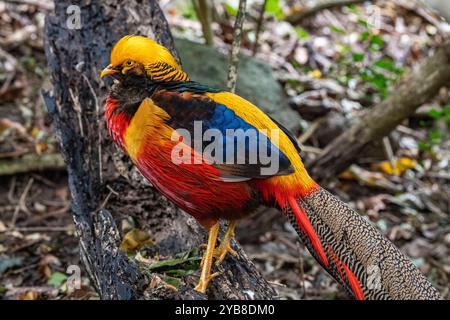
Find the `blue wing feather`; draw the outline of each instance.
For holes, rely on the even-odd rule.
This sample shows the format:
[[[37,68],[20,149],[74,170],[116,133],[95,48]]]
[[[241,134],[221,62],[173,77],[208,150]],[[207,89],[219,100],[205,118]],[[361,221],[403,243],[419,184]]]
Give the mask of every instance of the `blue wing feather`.
[[[255,178],[266,178],[271,175],[284,175],[292,173],[293,169],[287,156],[282,152],[264,135],[252,125],[241,118],[232,110],[225,105],[217,103],[204,95],[185,92],[161,90],[154,93],[151,98],[157,105],[165,110],[171,117],[168,123],[173,129],[185,129],[191,133],[191,137],[195,137],[194,133],[195,121],[201,121],[203,134],[209,129],[214,129],[220,132],[222,141],[222,157],[215,155],[214,160],[223,159],[213,164],[223,172],[224,181],[240,181]],[[261,168],[267,168],[270,164],[263,162],[260,154],[265,155],[265,160],[276,160],[278,165],[272,173],[262,174]],[[205,141],[201,144],[203,149],[198,151],[202,152],[209,142]],[[228,131],[241,129],[240,135]],[[236,150],[246,150],[240,153]]]

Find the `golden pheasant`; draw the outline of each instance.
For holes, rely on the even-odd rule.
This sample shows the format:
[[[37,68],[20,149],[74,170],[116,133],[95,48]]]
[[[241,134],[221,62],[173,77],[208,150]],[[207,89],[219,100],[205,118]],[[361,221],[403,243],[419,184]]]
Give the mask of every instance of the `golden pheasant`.
[[[205,293],[208,283],[218,273],[211,273],[213,258],[219,265],[228,253],[235,254],[230,244],[238,220],[248,215],[261,205],[277,208],[288,216],[306,247],[322,266],[356,299],[439,299],[439,293],[418,270],[413,263],[367,221],[349,207],[315,183],[305,169],[299,154],[300,149],[295,138],[289,131],[250,102],[235,94],[206,86],[190,80],[166,48],[143,36],[124,36],[112,49],[109,65],[101,72],[101,76],[112,76],[115,80],[106,103],[106,121],[111,137],[130,157],[140,171],[161,193],[199,221],[210,232],[202,263],[202,270],[196,290]],[[220,219],[230,221],[225,236],[216,248]]]

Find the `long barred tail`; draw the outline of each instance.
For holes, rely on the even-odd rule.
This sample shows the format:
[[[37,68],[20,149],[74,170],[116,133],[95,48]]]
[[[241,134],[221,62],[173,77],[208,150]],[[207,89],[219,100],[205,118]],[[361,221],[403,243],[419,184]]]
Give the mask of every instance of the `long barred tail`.
[[[301,200],[289,199],[289,206],[286,210],[288,216],[304,244],[316,259],[351,295],[360,300],[367,299],[441,299],[440,294],[406,256],[402,253],[387,239],[366,220],[344,203],[324,189],[320,188]]]

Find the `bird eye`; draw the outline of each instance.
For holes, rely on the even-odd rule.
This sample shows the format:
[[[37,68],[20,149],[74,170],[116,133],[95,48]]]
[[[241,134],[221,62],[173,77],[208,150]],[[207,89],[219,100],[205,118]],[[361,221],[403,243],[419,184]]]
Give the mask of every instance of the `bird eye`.
[[[132,66],[134,62],[131,60],[127,60],[126,63],[127,66]]]

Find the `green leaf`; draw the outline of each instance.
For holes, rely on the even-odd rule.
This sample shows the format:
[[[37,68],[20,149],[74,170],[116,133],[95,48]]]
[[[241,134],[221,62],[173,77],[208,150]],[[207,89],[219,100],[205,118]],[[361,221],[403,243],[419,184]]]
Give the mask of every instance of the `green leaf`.
[[[345,30],[334,25],[331,26],[331,31],[338,34],[346,34],[346,31]]]
[[[442,109],[444,110],[442,111],[444,116],[446,119],[446,120],[450,122],[450,106],[446,106]]]
[[[179,269],[188,270],[195,269],[198,263],[196,263],[202,259],[198,254],[198,249],[192,249],[194,250],[179,253],[174,256],[174,258],[162,261],[156,262],[148,266],[149,270],[160,270],[169,271],[174,269],[178,270]]]
[[[427,113],[428,116],[434,119],[439,119],[443,116],[443,112],[441,112],[441,111],[434,108],[432,109],[430,109]]]
[[[284,17],[278,0],[267,0],[265,8],[265,10],[267,13],[272,14],[281,20]]]
[[[358,24],[366,28],[367,30],[369,27],[369,23],[366,21],[360,18],[357,20],[357,22]]]
[[[197,268],[192,267],[192,268],[187,270],[185,269],[178,269],[168,270],[164,272],[165,274],[180,278],[181,277],[182,277],[193,274],[197,269]]]
[[[360,36],[360,41],[363,42],[364,42],[370,39],[370,33],[366,31],[367,32],[362,32]]]
[[[168,260],[160,261],[153,263],[149,266],[147,267],[151,270],[155,270],[169,268],[183,264],[190,261],[194,261],[201,260],[201,258],[199,257],[194,257],[186,259],[180,258],[170,259]]]
[[[388,71],[395,72],[397,69],[393,60],[389,58],[382,58],[374,62],[374,66]]]
[[[385,43],[383,39],[380,35],[372,35],[370,38],[370,43],[371,47],[373,50],[377,50],[381,49],[384,45]]]
[[[170,285],[171,285],[177,288],[181,287],[182,283],[183,282],[179,279],[174,277],[167,276],[163,276],[165,277],[162,277],[163,281]]]
[[[182,12],[182,16],[187,19],[190,20],[198,21],[198,18],[193,5],[191,1],[189,1],[186,6],[183,6]]]
[[[431,146],[428,142],[420,141],[418,144],[419,149],[422,151],[429,151],[431,150]]]
[[[227,12],[228,13],[233,16],[237,16],[238,10],[238,8],[236,8],[227,3],[225,3],[225,8]]]
[[[310,38],[310,34],[304,29],[300,27],[295,27],[295,30],[299,38],[299,39],[304,40],[306,40]]]
[[[443,135],[442,131],[440,129],[436,129],[436,130],[431,131],[429,135],[430,142],[433,144],[439,144],[441,142]]]
[[[365,55],[362,53],[353,53],[352,56],[353,61],[356,62],[360,62],[364,60]]]
[[[359,7],[354,4],[351,4],[346,7],[350,10],[349,11],[355,14],[359,14],[360,12],[360,11]]]
[[[51,277],[47,282],[47,284],[55,287],[56,288],[60,288],[67,279],[67,277],[65,274],[58,272],[54,272]]]

